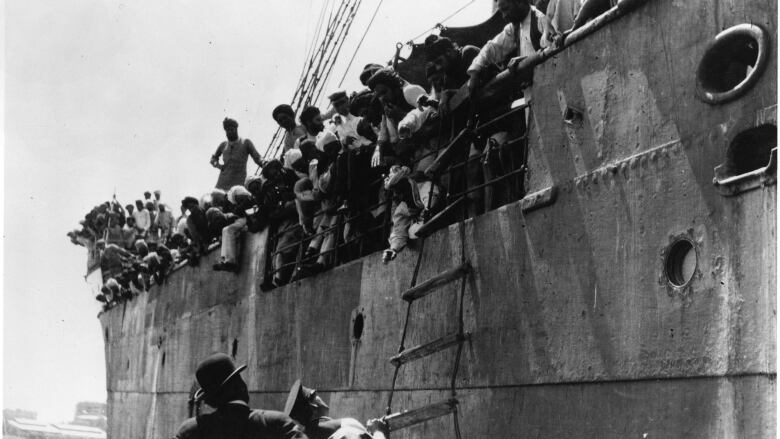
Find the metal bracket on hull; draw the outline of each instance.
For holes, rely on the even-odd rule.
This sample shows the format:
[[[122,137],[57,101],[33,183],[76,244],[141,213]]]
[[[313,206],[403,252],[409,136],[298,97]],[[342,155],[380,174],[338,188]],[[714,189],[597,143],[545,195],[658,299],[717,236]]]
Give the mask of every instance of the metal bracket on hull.
[[[551,186],[539,191],[529,194],[519,201],[523,213],[527,213],[550,205],[554,203],[557,197],[557,186]]]
[[[777,179],[777,149],[776,147],[771,150],[769,162],[766,166],[740,175],[719,177],[724,174],[726,165],[720,165],[714,169],[716,177],[713,180],[713,184],[722,196],[733,196],[755,189],[766,186],[775,184]]]

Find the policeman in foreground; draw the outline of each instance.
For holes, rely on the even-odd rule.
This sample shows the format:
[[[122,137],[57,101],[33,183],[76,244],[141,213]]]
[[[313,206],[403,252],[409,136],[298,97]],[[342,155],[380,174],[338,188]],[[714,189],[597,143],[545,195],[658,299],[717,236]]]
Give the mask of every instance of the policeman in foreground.
[[[180,439],[214,439],[248,437],[270,439],[309,439],[291,418],[281,412],[252,409],[248,406],[249,396],[247,386],[239,374],[245,369],[246,365],[236,368],[231,358],[227,354],[217,353],[208,357],[199,364],[196,371],[196,379],[201,388],[195,394],[195,401],[202,400],[217,410],[212,413],[206,414],[187,419],[179,428],[175,438]]]

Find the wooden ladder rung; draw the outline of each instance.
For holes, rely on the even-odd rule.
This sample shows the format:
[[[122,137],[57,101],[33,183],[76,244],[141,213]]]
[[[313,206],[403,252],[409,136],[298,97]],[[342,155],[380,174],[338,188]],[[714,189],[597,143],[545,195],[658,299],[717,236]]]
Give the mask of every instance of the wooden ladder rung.
[[[396,431],[433,419],[453,413],[456,409],[458,403],[457,399],[452,398],[447,400],[435,403],[412,410],[391,414],[384,418],[388,425],[389,431]]]
[[[471,269],[470,264],[467,262],[459,266],[439,274],[405,291],[402,295],[402,299],[409,302],[419,299],[431,293],[436,288],[447,284],[467,275]]]
[[[428,343],[407,349],[394,356],[389,361],[396,366],[398,366],[414,360],[419,359],[458,344],[468,338],[469,334],[456,333],[454,334],[450,334]]]

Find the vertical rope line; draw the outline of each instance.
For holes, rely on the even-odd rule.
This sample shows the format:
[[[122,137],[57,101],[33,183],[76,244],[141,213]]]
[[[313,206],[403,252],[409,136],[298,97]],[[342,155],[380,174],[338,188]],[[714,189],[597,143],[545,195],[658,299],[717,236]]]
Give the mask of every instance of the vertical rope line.
[[[383,0],[380,0],[371,18],[369,23],[366,28],[348,64],[340,81],[339,82],[338,87],[341,87],[357,54],[365,38],[375,19]]]
[[[454,427],[456,439],[462,439],[462,437],[460,429],[458,413],[458,409],[456,405],[454,412],[453,411]]]

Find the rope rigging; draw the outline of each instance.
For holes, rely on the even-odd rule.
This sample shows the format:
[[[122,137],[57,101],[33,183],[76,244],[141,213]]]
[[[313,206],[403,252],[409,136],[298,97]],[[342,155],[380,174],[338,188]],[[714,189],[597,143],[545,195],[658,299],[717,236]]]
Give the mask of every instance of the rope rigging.
[[[339,3],[337,7],[329,0],[323,3],[309,53],[303,67],[296,89],[290,102],[296,114],[305,106],[317,101],[320,97],[324,88],[329,82],[330,75],[353,22],[362,0],[346,0]],[[284,130],[278,127],[263,155],[264,159],[277,156],[283,144]]]
[[[348,64],[340,81],[339,82],[338,87],[341,87],[345,79],[364,40],[373,23],[382,4],[384,0],[380,0],[360,40]]]
[[[328,66],[327,70],[324,75],[325,81],[319,89],[314,97],[313,102],[318,102],[321,94],[329,85],[330,81],[330,75],[333,68],[334,67],[344,43],[346,40],[344,37],[337,39],[339,41],[338,46],[335,51],[335,53],[332,53],[327,62]],[[359,7],[362,0],[358,0],[356,5],[352,9],[348,18],[350,24],[354,17],[356,12]]]
[[[297,85],[290,102],[296,115],[304,107],[319,102],[323,92],[330,83],[330,77],[355,17],[363,0],[343,0],[336,6],[333,0],[327,0],[322,4],[312,40]],[[384,0],[380,0],[350,59],[344,72],[339,82],[338,87],[342,85],[366,36],[371,28]],[[270,142],[263,155],[264,160],[277,156],[282,148],[284,131],[280,126],[273,135]],[[441,20],[434,26],[409,40],[410,43],[436,28],[441,28],[443,23],[449,20],[473,4],[477,0],[470,0]]]
[[[438,22],[433,26],[427,29],[418,35],[408,40],[408,44],[413,42],[417,39],[425,35],[429,32],[433,30],[438,28],[442,28],[444,23],[449,20],[472,4],[477,0],[470,0],[465,4],[455,11],[443,19]]]

